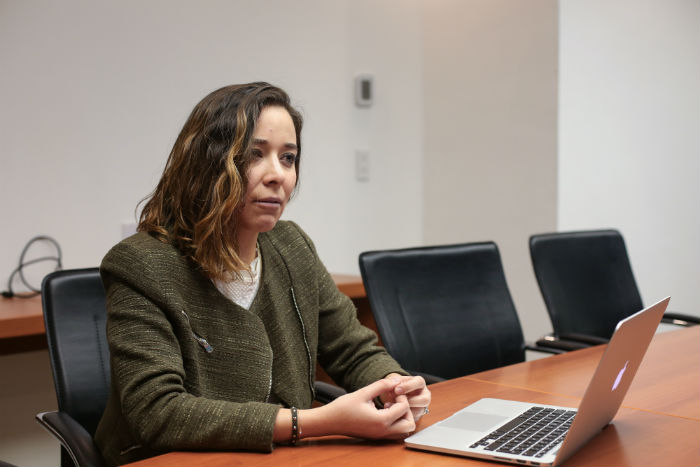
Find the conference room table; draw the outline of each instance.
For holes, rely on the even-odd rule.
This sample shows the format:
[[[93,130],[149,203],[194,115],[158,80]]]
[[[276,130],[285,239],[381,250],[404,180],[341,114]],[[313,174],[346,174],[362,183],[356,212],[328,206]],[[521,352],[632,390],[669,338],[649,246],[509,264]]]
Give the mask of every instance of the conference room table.
[[[656,334],[622,406],[612,422],[579,451],[563,463],[568,466],[700,466],[700,326]],[[417,430],[423,429],[482,397],[513,399],[537,403],[577,407],[606,346],[598,346],[487,371],[431,385],[432,401],[429,414],[419,421]],[[235,452],[172,452],[128,465],[135,467],[151,467],[189,465],[207,467],[230,466],[414,466],[499,465],[494,463],[455,456],[409,449],[400,442],[363,440],[334,436],[301,440],[297,447],[277,446],[272,453]]]

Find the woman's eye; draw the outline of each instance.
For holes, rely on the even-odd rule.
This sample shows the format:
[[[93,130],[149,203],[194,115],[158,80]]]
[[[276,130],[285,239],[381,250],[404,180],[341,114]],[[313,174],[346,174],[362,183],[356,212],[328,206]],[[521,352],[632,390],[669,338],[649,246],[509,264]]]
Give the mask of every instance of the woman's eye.
[[[257,149],[253,149],[251,152],[253,158],[262,158],[263,156],[263,154],[261,150]]]
[[[281,159],[286,165],[291,166],[295,165],[297,157],[296,154],[292,153],[286,153],[282,155]]]

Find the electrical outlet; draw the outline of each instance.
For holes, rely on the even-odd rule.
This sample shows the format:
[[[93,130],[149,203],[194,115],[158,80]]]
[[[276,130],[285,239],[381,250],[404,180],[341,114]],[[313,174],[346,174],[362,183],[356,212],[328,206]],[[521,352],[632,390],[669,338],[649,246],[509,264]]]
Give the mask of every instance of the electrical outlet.
[[[355,150],[355,177],[357,181],[365,182],[369,181],[370,176],[369,155],[369,150]]]

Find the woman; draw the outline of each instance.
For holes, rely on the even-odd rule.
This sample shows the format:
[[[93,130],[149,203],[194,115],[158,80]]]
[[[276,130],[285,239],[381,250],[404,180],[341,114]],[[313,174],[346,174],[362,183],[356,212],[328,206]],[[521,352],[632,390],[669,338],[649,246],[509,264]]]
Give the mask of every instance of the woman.
[[[94,439],[109,464],[122,464],[172,450],[272,450],[274,443],[294,443],[303,437],[338,434],[370,438],[402,438],[415,429],[415,423],[427,410],[431,395],[422,378],[409,376],[376,342],[376,336],[358,323],[351,301],[340,293],[317,255],[312,242],[295,223],[278,221],[297,184],[300,163],[302,119],[282,90],[263,82],[225,87],[209,94],[194,108],[173,147],[160,182],[143,209],[137,234],[114,246],[102,261],[101,272],[107,295],[109,341],[111,357],[112,384],[109,400]],[[326,405],[311,409],[316,361],[349,393]]]

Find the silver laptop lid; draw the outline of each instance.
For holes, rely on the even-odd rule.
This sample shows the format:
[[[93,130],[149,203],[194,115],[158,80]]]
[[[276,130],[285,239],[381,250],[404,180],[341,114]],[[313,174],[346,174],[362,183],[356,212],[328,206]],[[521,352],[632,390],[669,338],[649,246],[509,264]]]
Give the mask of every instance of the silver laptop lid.
[[[620,321],[616,327],[615,331],[604,352],[579,405],[577,414],[561,447],[556,456],[554,464],[557,465],[571,455],[592,438],[614,418],[631,384],[671,298],[667,297],[653,305]]]

